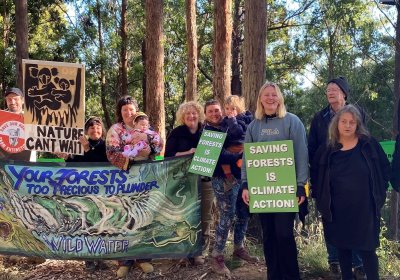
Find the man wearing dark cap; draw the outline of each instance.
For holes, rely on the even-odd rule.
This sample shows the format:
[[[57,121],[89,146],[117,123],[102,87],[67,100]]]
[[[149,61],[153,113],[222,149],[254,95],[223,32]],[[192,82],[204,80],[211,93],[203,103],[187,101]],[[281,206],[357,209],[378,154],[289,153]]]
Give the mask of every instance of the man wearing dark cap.
[[[345,77],[339,76],[339,77],[329,80],[327,84],[326,95],[329,105],[314,115],[311,124],[308,141],[308,147],[310,166],[315,161],[314,156],[320,145],[327,144],[328,134],[328,128],[331,120],[337,111],[344,107],[347,103],[347,99],[350,93],[350,87]],[[330,272],[336,276],[340,276],[340,269],[337,249],[333,245],[326,243],[328,255],[328,260]],[[353,251],[353,261],[354,275],[356,279],[366,279],[361,258],[357,253]],[[365,115],[362,109],[358,107],[363,118],[364,123],[365,121]],[[312,194],[315,199],[315,189]],[[312,180],[311,182],[311,190],[312,188]]]
[[[13,113],[22,114],[23,112],[23,95],[22,91],[19,88],[13,87],[6,89],[5,95],[4,95],[7,106],[7,110]]]

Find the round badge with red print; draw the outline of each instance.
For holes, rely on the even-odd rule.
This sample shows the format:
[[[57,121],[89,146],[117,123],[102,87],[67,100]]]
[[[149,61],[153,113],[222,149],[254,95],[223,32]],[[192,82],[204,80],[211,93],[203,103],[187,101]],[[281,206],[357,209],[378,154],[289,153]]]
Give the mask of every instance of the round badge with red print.
[[[17,153],[21,152],[25,150],[25,146],[24,125],[23,118],[21,115],[10,113],[5,111],[1,111],[0,116],[1,114],[0,123],[0,148],[9,153]]]

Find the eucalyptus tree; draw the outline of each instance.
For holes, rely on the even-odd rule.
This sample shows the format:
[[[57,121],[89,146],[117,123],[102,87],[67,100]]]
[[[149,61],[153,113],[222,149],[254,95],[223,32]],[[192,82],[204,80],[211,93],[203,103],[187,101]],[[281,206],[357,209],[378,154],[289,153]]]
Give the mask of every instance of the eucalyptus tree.
[[[243,58],[243,72],[242,70],[243,79],[242,90],[249,110],[254,112],[256,108],[257,97],[259,89],[265,81],[266,42],[267,22],[267,8],[265,0],[245,0],[245,26],[244,35]]]
[[[231,94],[231,67],[232,33],[232,0],[214,0],[214,28],[213,51],[213,94],[215,99],[219,100],[222,104],[227,96]]]
[[[146,113],[149,115],[151,123],[155,130],[159,132],[162,138],[165,139],[165,119],[164,96],[164,43],[163,20],[163,0],[145,0],[146,30],[145,44],[146,48],[146,62],[145,66],[146,76]]]
[[[17,84],[19,88],[23,89],[22,65],[22,59],[28,59],[28,7],[27,0],[20,0],[16,2],[15,10],[16,18],[16,24],[15,22],[16,28],[16,70]]]

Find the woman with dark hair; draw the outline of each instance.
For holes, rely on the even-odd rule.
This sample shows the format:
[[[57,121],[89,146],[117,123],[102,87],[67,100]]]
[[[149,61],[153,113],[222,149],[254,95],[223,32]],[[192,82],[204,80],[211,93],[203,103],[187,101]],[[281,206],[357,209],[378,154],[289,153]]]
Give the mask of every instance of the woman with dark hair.
[[[84,155],[72,155],[60,153],[57,153],[57,156],[64,158],[66,162],[109,162],[106,155],[105,134],[105,130],[102,121],[99,117],[91,116],[86,122],[84,128],[85,132],[85,136],[81,136],[79,140],[84,150]],[[106,266],[102,260],[93,261],[85,261],[86,269],[93,271],[93,270],[98,269],[105,269]]]
[[[328,144],[320,147],[317,151],[312,164],[311,174],[314,185],[313,189],[316,193],[317,207],[322,216],[327,241],[338,248],[339,261],[343,280],[353,279],[352,270],[352,250],[358,250],[362,259],[366,275],[368,280],[379,280],[378,258],[376,254],[376,249],[379,245],[379,240],[381,209],[384,205],[390,172],[390,164],[383,150],[377,141],[370,136],[362,121],[361,115],[358,109],[352,105],[346,105],[336,113],[330,124],[328,133],[329,137]]]
[[[295,115],[286,111],[283,94],[276,83],[266,82],[261,88],[258,95],[255,119],[249,125],[246,132],[245,143],[266,142],[288,140],[292,140],[293,144],[295,161],[298,205],[302,204],[305,200],[305,193],[304,186],[308,178],[308,158],[306,134],[304,126],[300,119]],[[263,236],[263,247],[265,259],[268,271],[267,280],[283,279],[298,280],[300,276],[297,257],[297,250],[294,235],[294,221],[296,213],[260,213],[259,217],[262,228]],[[242,164],[242,185],[243,189],[242,198],[245,203],[249,205],[249,194],[247,181],[246,164]]]
[[[138,109],[137,101],[132,96],[123,96],[117,101],[116,111],[117,123],[111,126],[107,134],[106,143],[106,151],[108,159],[113,165],[122,170],[128,170],[133,160],[123,155],[124,149],[125,146],[131,144],[132,136],[134,132],[133,122],[137,113]],[[117,272],[117,277],[121,278],[127,275],[131,267],[136,262],[133,260],[128,260],[120,262],[120,266]],[[149,273],[153,271],[153,266],[146,260],[136,260],[137,266],[141,268],[145,273]],[[137,155],[146,158],[151,154],[150,146],[146,149],[141,150]]]

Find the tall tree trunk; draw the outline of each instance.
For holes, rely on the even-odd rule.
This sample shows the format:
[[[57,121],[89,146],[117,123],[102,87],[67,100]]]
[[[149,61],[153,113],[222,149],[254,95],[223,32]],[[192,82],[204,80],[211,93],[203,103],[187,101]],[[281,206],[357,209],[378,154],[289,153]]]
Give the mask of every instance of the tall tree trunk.
[[[99,47],[100,65],[100,75],[99,79],[100,83],[100,94],[102,107],[104,112],[104,116],[107,128],[111,126],[113,122],[111,119],[109,111],[107,108],[109,108],[109,104],[107,104],[106,95],[106,90],[105,69],[105,65],[104,67],[105,60],[104,45],[102,33],[102,28],[101,9],[101,5],[100,0],[96,0],[96,15],[97,19]]]
[[[141,52],[142,58],[142,63],[144,71],[142,79],[142,92],[143,108],[146,108],[146,82],[147,78],[146,71],[146,47],[145,38],[142,42]]]
[[[232,95],[242,95],[241,88],[241,78],[240,80],[241,72],[241,49],[243,30],[243,7],[241,6],[242,0],[235,0],[234,3],[233,21],[232,44],[232,72],[231,91]]]
[[[4,2],[3,7],[2,14],[3,18],[2,47],[0,62],[0,69],[1,85],[3,93],[5,92],[7,86],[6,71],[6,59],[8,44],[8,38],[10,30],[10,17],[7,8],[7,6]]]
[[[242,80],[242,90],[248,109],[253,112],[255,112],[258,93],[260,88],[265,81],[266,47],[266,38],[267,24],[266,22],[267,12],[265,0],[245,0],[245,19],[243,53],[243,67],[242,71],[243,75]]]
[[[21,89],[23,88],[22,65],[22,59],[28,59],[28,17],[27,0],[15,0],[16,20],[16,68],[17,86]]]
[[[397,12],[396,32],[395,47],[395,67],[394,90],[394,98],[395,100],[394,105],[393,124],[393,128],[394,136],[399,133],[399,116],[400,106],[399,102],[400,92],[400,4],[396,4]],[[395,240],[398,240],[398,211],[399,197],[396,191],[392,190],[390,197],[390,225],[389,225],[391,237]]]
[[[121,11],[121,25],[120,29],[121,43],[121,54],[120,52],[121,58],[120,72],[121,78],[121,87],[120,91],[122,95],[128,95],[128,77],[127,50],[127,37],[126,18],[127,4],[127,0],[122,0]]]
[[[187,55],[188,57],[186,83],[186,101],[196,100],[198,99],[197,90],[197,63],[198,59],[197,54],[197,40],[196,9],[196,0],[185,0],[186,10],[186,27],[187,41],[188,51]]]
[[[146,26],[146,37],[145,41],[146,47],[146,112],[150,118],[151,124],[155,130],[159,132],[162,138],[165,139],[165,119],[164,96],[164,72],[163,25],[163,0],[145,0]]]
[[[213,96],[223,104],[225,98],[231,94],[231,71],[232,27],[232,0],[214,0],[214,35],[213,58]]]

